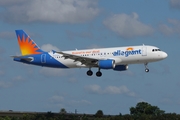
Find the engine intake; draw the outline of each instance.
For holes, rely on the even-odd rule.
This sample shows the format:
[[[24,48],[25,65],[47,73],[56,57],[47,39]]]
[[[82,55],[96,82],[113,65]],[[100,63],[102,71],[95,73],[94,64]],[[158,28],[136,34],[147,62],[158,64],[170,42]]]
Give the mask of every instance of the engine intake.
[[[115,64],[115,60],[107,59],[109,60],[100,60],[98,61],[98,65],[100,69],[114,69],[116,65]]]
[[[112,70],[119,71],[124,71],[128,69],[128,65],[116,65],[114,69]]]

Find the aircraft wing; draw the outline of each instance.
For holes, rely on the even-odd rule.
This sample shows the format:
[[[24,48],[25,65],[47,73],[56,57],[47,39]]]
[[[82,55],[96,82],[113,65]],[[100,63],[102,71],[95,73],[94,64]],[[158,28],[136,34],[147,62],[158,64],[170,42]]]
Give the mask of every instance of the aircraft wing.
[[[19,60],[24,60],[29,62],[33,60],[32,58],[21,56],[10,56],[13,57],[15,59],[21,61]]]
[[[82,66],[84,63],[84,65],[89,66],[95,66],[96,68],[97,64],[97,61],[101,59],[97,59],[89,57],[75,55],[67,53],[61,52],[55,52],[61,54],[62,54],[65,59],[70,59],[74,60],[74,62],[78,61],[81,62]]]

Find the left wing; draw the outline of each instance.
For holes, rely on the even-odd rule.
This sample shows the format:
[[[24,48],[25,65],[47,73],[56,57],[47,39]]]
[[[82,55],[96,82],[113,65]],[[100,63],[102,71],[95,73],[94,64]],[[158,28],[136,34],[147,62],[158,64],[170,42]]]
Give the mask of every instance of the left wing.
[[[97,67],[98,65],[98,60],[102,60],[100,59],[95,58],[80,56],[71,54],[62,52],[57,52],[55,53],[62,54],[65,59],[70,59],[74,60],[74,62],[78,61],[81,62],[82,66],[84,63],[84,65],[89,66],[93,66]]]

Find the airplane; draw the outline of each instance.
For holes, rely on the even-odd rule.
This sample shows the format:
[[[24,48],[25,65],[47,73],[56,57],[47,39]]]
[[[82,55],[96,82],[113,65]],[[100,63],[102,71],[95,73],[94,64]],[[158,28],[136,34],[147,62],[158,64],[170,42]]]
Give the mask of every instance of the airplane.
[[[147,45],[132,46],[118,47],[105,48],[87,49],[79,50],[61,51],[57,51],[53,50],[48,52],[46,52],[40,49],[36,43],[32,40],[28,34],[27,34],[22,30],[15,30],[18,42],[22,56],[12,56],[14,61],[20,62],[33,65],[49,67],[56,68],[88,68],[87,75],[92,77],[93,73],[94,72],[90,69],[92,68],[96,68],[99,70],[95,73],[97,77],[101,77],[102,75],[101,69],[111,69],[117,71],[124,71],[128,69],[128,65],[131,64],[144,64],[145,68],[145,72],[149,72],[148,66],[148,63],[153,62],[159,61],[164,59],[168,56],[166,52],[161,51],[158,47]]]

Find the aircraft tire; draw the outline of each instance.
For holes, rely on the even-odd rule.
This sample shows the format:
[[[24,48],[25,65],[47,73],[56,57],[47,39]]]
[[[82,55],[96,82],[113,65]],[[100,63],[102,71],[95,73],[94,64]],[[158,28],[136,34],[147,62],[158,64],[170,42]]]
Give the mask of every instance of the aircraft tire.
[[[145,69],[145,72],[149,72],[149,69]]]
[[[102,75],[103,74],[99,71],[95,73],[97,74],[96,75],[97,77],[101,77]]]
[[[88,76],[92,76],[93,74],[94,73],[90,70],[88,70],[87,73]]]

